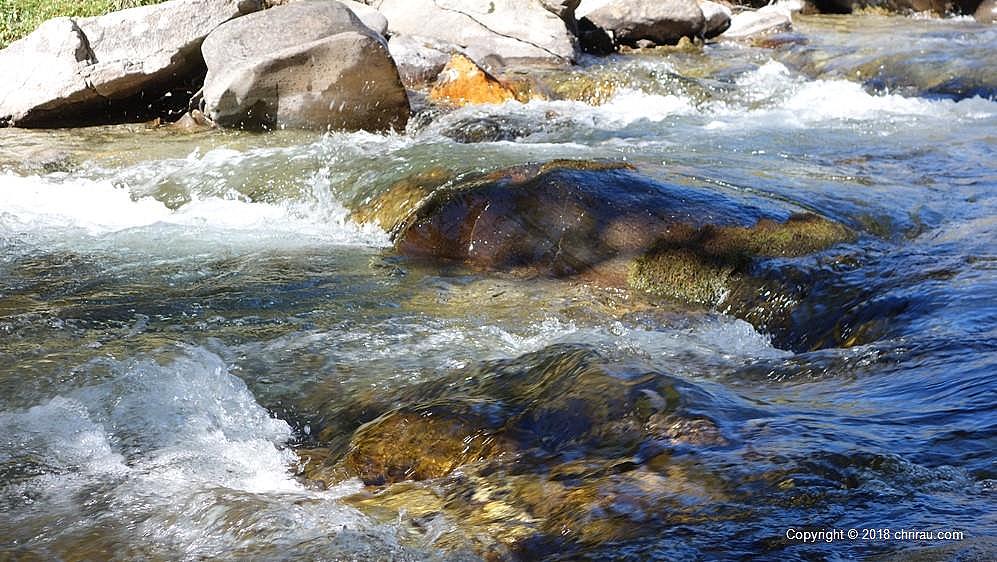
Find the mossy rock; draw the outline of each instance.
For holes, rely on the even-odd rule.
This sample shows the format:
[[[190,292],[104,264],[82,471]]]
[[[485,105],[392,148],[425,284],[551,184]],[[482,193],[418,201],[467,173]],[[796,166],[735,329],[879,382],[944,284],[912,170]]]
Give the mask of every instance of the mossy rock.
[[[758,258],[799,257],[825,250],[837,244],[854,240],[856,235],[845,226],[810,213],[792,215],[785,223],[764,219],[750,227],[730,227],[676,228],[658,240],[648,252],[632,261],[628,271],[628,283],[633,289],[686,302],[730,309],[744,316],[756,302],[752,295],[757,295],[766,283],[766,279],[753,277],[750,267]],[[792,287],[781,287],[777,284],[768,288],[776,293],[793,293]],[[777,296],[765,300],[777,302]]]
[[[350,449],[340,464],[343,471],[359,478],[367,485],[380,485],[408,480],[425,480],[444,476],[463,465],[497,457],[510,447],[504,443],[500,434],[488,428],[486,423],[469,412],[456,413],[447,408],[438,406],[425,408],[394,410],[356,430],[350,445]]]
[[[351,219],[360,224],[376,224],[391,234],[395,234],[409,216],[433,190],[453,178],[453,173],[443,167],[434,167],[407,176],[395,182],[383,192],[360,205],[351,214]]]
[[[338,453],[340,437],[327,435],[329,447],[304,450],[303,477],[328,485],[354,476],[369,485],[438,479],[452,474],[456,469],[484,463],[500,466],[516,458],[523,465],[545,463],[546,457],[577,454],[610,457],[633,455],[647,441],[713,446],[724,442],[713,425],[715,440],[703,439],[709,421],[701,416],[691,417],[682,414],[685,399],[707,400],[708,396],[688,387],[685,396],[679,394],[672,378],[656,373],[616,373],[605,359],[583,346],[557,345],[511,360],[488,362],[473,368],[456,371],[439,379],[398,390],[381,402],[399,404],[355,430],[344,453]],[[682,441],[682,432],[689,429],[688,439]]]
[[[472,468],[458,475],[426,485],[406,482],[344,498],[344,502],[381,520],[396,523],[411,518],[436,521],[436,527],[446,530],[437,536],[433,546],[447,550],[470,547],[479,555],[491,559],[531,559],[570,554],[619,541],[657,533],[661,524],[699,524],[716,518],[703,513],[703,506],[729,501],[730,484],[689,460],[678,460],[660,456],[653,465],[633,466],[622,459],[570,461],[553,467],[546,474],[524,474],[513,471]]]

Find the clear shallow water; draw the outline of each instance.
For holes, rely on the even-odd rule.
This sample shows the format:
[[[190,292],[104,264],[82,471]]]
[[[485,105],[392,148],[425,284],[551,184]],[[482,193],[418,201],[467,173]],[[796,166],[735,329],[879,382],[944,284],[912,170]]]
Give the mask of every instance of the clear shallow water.
[[[450,502],[427,515],[416,500],[400,512],[366,500],[361,482],[351,479],[324,490],[296,476],[309,448],[341,445],[365,418],[356,411],[385,397],[404,403],[407,389],[533,353],[558,357],[569,345],[592,349],[621,381],[640,371],[673,384],[686,412],[712,419],[724,445],[677,445],[632,469],[565,480],[546,461],[523,471],[532,481],[561,482],[571,490],[599,489],[601,503],[566,504],[589,515],[571,520],[561,539],[541,538],[499,555],[530,557],[734,558],[757,552],[784,559],[844,559],[939,546],[930,543],[857,541],[803,545],[784,539],[787,527],[964,530],[972,544],[992,545],[997,351],[996,201],[997,102],[940,92],[911,73],[925,65],[883,66],[901,89],[854,77],[852,68],[891,53],[901,35],[952,76],[984,81],[997,36],[973,23],[814,17],[799,27],[807,42],[774,49],[715,46],[700,54],[648,54],[588,62],[586,74],[613,77],[615,90],[602,105],[560,101],[461,109],[399,135],[278,133],[262,136],[227,132],[185,136],[140,127],[48,132],[0,131],[0,474],[0,553],[62,559],[242,557],[344,559],[474,558],[499,541],[559,519],[526,499],[483,502],[480,512],[500,512],[485,537],[463,541],[457,497],[473,484],[442,479],[417,485]],[[628,160],[647,176],[743,198],[769,198],[842,221],[861,233],[858,241],[795,264],[821,274],[822,291],[839,296],[824,313],[839,339],[778,347],[769,335],[736,318],[568,281],[514,279],[399,259],[381,230],[351,223],[348,210],[410,173],[438,167],[461,173],[557,158]],[[494,142],[457,143],[468,124],[487,123]],[[581,451],[583,462],[605,463],[604,451]],[[472,492],[482,495],[497,483],[486,475]],[[503,479],[518,487],[523,475],[512,471]]]

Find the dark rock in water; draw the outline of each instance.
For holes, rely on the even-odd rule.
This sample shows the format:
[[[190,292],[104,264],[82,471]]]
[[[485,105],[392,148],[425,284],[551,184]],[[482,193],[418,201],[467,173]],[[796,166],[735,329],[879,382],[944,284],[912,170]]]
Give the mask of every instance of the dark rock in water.
[[[806,294],[807,279],[783,279],[758,264],[773,258],[795,258],[818,252],[855,237],[847,227],[810,213],[793,213],[773,203],[740,200],[713,190],[660,183],[639,173],[627,165],[609,162],[553,161],[455,179],[438,172],[401,181],[354,212],[355,220],[378,223],[392,234],[398,251],[408,256],[456,261],[476,268],[555,277],[577,277],[600,286],[623,287],[695,305],[713,307],[745,319],[784,338],[792,331],[790,319],[795,306]]]
[[[347,130],[372,130],[403,129],[410,113],[407,95],[383,37],[363,24],[352,11],[337,2],[301,1],[259,12],[220,26],[207,37],[201,48],[207,68],[204,89],[204,112],[220,126],[254,128],[305,128]]]
[[[686,401],[708,400],[701,391],[660,374],[621,373],[593,351],[580,346],[555,346],[511,360],[486,363],[476,368],[458,371],[433,382],[421,384],[392,395],[386,402],[402,404],[356,430],[346,452],[339,459],[333,455],[305,471],[308,478],[329,483],[356,476],[369,485],[444,477],[461,466],[504,459],[525,463],[524,455],[541,463],[549,456],[586,454],[612,458],[637,454],[648,443],[658,443],[657,448],[678,445],[711,446],[727,444],[716,425],[704,416],[691,417],[682,410]]]
[[[514,359],[490,362],[394,393],[388,401],[403,404],[357,430],[346,453],[339,455],[316,449],[298,451],[307,460],[304,477],[330,484],[354,476],[378,487],[344,500],[372,515],[396,521],[400,510],[420,519],[443,515],[456,523],[435,545],[449,550],[471,546],[477,552],[506,556],[527,552],[538,553],[565,539],[571,543],[595,544],[645,533],[647,520],[695,520],[698,502],[707,503],[723,499],[723,483],[694,466],[695,461],[672,458],[691,448],[727,446],[727,441],[714,421],[690,408],[709,409],[717,398],[689,383],[633,367],[624,369],[583,346],[557,345]]]
[[[809,214],[790,218],[790,212],[775,206],[764,208],[709,190],[663,184],[641,175],[627,165],[609,162],[555,161],[540,165],[527,165],[463,179],[428,194],[405,216],[384,221],[396,235],[396,245],[403,254],[460,261],[476,267],[497,270],[521,269],[559,277],[587,272],[620,258],[629,258],[659,251],[668,240],[701,253],[705,264],[720,261],[738,268],[755,257],[801,255],[820,250],[849,237],[846,228]]]
[[[530,134],[535,131],[522,123],[517,123],[514,118],[508,116],[501,115],[490,117],[473,117],[462,120],[447,127],[442,131],[443,135],[460,143],[475,143],[509,141],[514,141]]]
[[[44,23],[31,34],[0,51],[0,126],[37,127],[57,127],[145,121],[155,117],[175,118],[187,109],[187,102],[204,77],[204,63],[199,51],[202,40],[220,24],[260,8],[260,2],[227,0],[177,0],[169,3],[139,7],[90,18],[55,18]]]
[[[627,165],[609,162],[555,161],[542,164],[522,166],[463,179],[446,188],[434,191],[419,207],[413,209],[396,235],[396,246],[403,254],[461,261],[478,268],[504,270],[522,268],[556,276],[578,274],[620,256],[636,255],[652,246],[660,233],[679,224],[702,226],[706,224],[749,226],[763,218],[778,219],[789,215],[780,209],[764,210],[738,201],[714,191],[661,184],[640,174]]]

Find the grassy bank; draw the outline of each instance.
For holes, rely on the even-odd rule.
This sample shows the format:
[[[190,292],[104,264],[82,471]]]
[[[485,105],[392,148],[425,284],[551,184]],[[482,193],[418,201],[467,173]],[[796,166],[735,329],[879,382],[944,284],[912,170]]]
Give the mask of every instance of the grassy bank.
[[[10,43],[28,34],[47,19],[60,16],[68,16],[79,17],[99,15],[114,11],[141,5],[160,3],[165,0],[0,0],[0,48],[6,47]]]

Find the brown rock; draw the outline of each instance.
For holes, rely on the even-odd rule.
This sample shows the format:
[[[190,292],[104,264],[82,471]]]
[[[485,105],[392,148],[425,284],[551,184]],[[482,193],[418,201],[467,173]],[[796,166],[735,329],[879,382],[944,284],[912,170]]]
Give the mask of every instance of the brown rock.
[[[441,73],[436,84],[430,92],[429,99],[436,102],[441,102],[461,106],[472,104],[499,104],[516,99],[514,92],[482,69],[469,58],[460,54],[455,54]]]
[[[506,447],[500,437],[472,415],[454,415],[443,407],[393,411],[362,427],[354,434],[350,449],[341,464],[347,472],[358,477],[370,486],[407,480],[423,480],[445,476],[459,466],[498,456]]]

